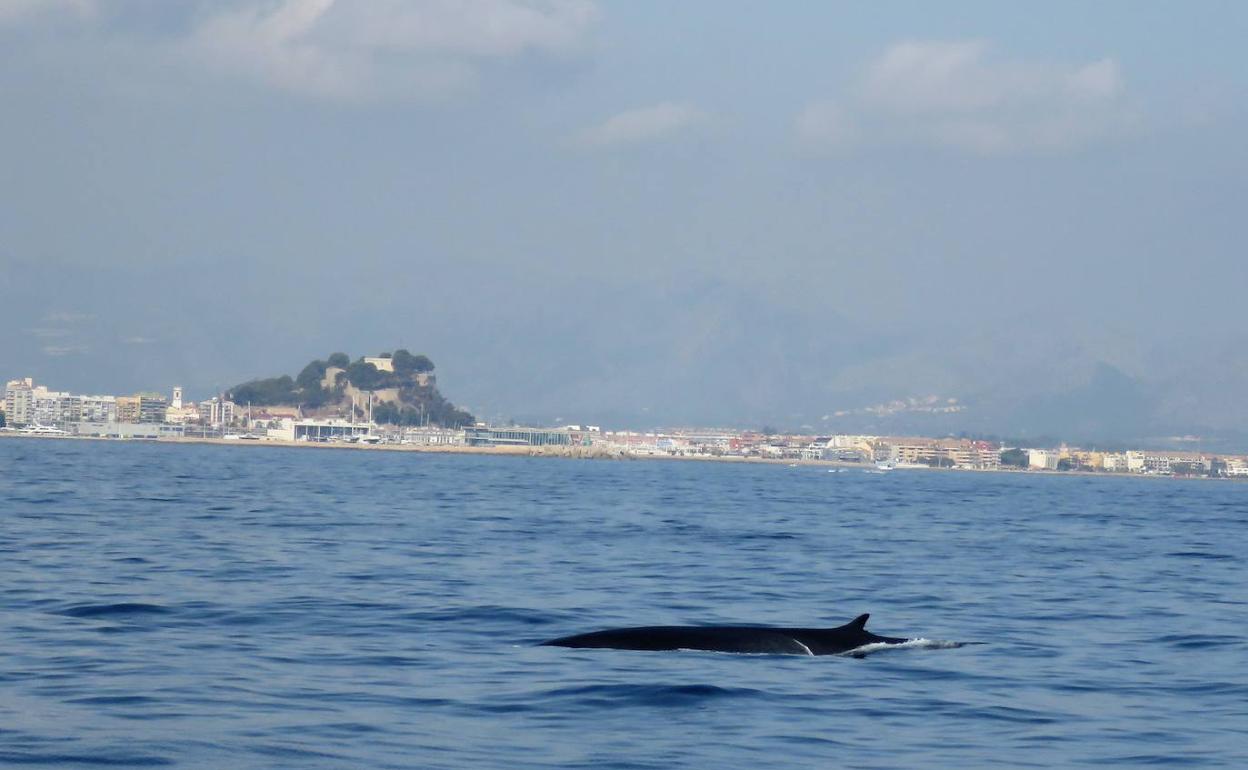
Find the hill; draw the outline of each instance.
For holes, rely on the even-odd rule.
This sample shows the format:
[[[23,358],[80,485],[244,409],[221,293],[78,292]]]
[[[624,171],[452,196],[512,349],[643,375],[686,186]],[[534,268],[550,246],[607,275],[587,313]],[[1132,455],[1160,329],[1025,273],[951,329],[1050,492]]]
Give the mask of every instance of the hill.
[[[226,396],[239,405],[297,407],[304,416],[347,416],[366,417],[371,393],[373,419],[379,423],[406,425],[428,424],[446,427],[456,427],[473,423],[474,417],[445,399],[437,389],[433,363],[428,357],[400,349],[373,357],[362,357],[352,362],[346,353],[334,353],[325,360],[315,360],[307,364],[294,379],[288,375],[248,381],[229,390]]]

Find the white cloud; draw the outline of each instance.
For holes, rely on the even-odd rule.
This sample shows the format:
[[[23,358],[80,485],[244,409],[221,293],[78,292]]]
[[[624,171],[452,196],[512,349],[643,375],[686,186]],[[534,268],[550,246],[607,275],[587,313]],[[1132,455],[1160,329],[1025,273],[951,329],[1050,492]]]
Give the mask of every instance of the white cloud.
[[[68,337],[73,334],[73,330],[62,328],[57,328],[42,327],[38,328],[32,328],[28,330],[33,336],[43,339]]]
[[[797,117],[797,130],[800,141],[809,147],[826,150],[846,146],[854,142],[857,134],[853,121],[846,113],[835,104],[826,102],[818,102],[808,105]]]
[[[49,313],[44,316],[44,321],[55,323],[78,323],[95,320],[95,315],[70,311],[55,311]]]
[[[836,101],[813,102],[799,115],[796,128],[800,140],[808,147],[825,150],[848,147],[864,142],[939,146],[983,154],[1071,150],[1118,134],[1130,125],[1134,115],[1123,94],[1123,84],[1117,63],[1110,58],[1079,65],[1000,59],[983,41],[916,41],[894,44],[868,65],[856,87]]]
[[[451,90],[471,82],[481,61],[531,53],[564,54],[578,48],[598,12],[591,0],[371,0],[365,3],[348,3],[331,0],[287,0],[265,3],[251,1],[205,20],[195,29],[186,47],[195,58],[215,68],[280,89],[343,100],[420,97]]]
[[[584,132],[581,138],[585,145],[593,147],[615,147],[650,142],[670,136],[704,119],[706,114],[689,103],[664,102],[659,104],[628,110],[613,116]]]
[[[573,50],[581,44],[584,32],[597,16],[596,6],[587,0],[441,0],[372,0],[366,13],[357,8],[346,22],[355,29],[353,36],[367,45],[392,50],[418,50],[484,57],[512,56],[531,50],[562,52]]]
[[[0,0],[0,24],[31,18],[41,15],[49,15],[66,13],[79,17],[88,17],[94,14],[96,9],[94,0]]]
[[[62,357],[70,355],[85,353],[89,349],[84,345],[65,345],[61,346],[49,345],[42,348],[43,353],[50,357]]]

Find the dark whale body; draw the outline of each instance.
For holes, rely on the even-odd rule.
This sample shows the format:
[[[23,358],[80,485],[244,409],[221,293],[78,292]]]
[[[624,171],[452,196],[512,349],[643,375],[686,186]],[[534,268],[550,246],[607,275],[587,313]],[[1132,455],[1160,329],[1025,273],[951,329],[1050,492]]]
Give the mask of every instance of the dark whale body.
[[[902,644],[909,639],[879,636],[864,629],[870,614],[863,614],[843,626],[825,629],[742,626],[652,626],[607,630],[565,637],[543,642],[543,645],[576,648],[602,648],[651,651],[689,650],[765,654],[830,655],[846,653],[871,644]]]

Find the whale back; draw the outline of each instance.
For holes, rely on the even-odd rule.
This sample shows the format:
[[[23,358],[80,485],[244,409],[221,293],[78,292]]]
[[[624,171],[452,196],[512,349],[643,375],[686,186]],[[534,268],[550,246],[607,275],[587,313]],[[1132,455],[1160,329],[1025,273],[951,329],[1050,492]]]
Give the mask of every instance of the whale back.
[[[880,636],[866,630],[866,623],[871,615],[864,613],[845,625],[828,629],[791,629],[793,636],[812,650],[814,655],[840,654],[872,644],[899,644],[909,640],[902,638]]]
[[[693,650],[764,654],[826,655],[844,653],[869,644],[880,643],[892,644],[907,641],[903,639],[879,636],[866,631],[865,626],[870,614],[864,614],[846,624],[835,628],[793,628],[754,626],[651,626],[604,630],[564,637],[547,641],[542,645],[578,648],[603,648],[652,651]]]

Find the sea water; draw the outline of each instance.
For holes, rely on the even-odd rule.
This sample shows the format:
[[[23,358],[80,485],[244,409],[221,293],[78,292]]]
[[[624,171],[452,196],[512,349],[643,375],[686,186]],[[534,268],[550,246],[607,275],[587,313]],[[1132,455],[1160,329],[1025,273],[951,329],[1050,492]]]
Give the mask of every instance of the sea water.
[[[220,768],[506,768],[1057,767],[1120,766],[1248,767],[1248,484],[1215,481],[916,471],[830,473],[822,467],[683,461],[599,461],[344,450],[0,439],[0,766]],[[744,623],[835,627],[865,611],[877,634],[983,644],[951,649],[916,646],[852,658],[581,650],[536,646],[551,637],[627,625]]]

